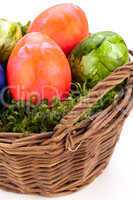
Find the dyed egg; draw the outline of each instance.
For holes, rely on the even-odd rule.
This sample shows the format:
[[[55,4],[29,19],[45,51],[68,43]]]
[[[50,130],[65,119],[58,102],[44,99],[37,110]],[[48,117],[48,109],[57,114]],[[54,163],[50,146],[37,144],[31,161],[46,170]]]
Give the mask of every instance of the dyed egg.
[[[3,68],[1,64],[0,66],[0,92],[5,86],[5,73]]]
[[[70,53],[73,48],[84,38],[89,34],[88,22],[85,14],[83,10],[79,7],[73,4],[69,3],[63,3],[65,4],[60,4],[49,8],[43,12],[38,16],[35,19],[31,24],[28,30],[30,32],[41,32],[48,35],[49,36],[54,40],[55,40],[58,45],[62,48],[65,53],[66,54]]]
[[[47,99],[50,103],[55,96],[62,100],[68,96],[69,94],[71,83],[71,72],[69,64],[67,59],[65,55],[59,46],[50,38],[46,35],[37,32],[33,33],[30,33],[26,35],[18,42],[11,55],[8,62],[7,69],[7,79],[10,91],[13,99],[18,100],[29,100],[32,98],[34,102]]]

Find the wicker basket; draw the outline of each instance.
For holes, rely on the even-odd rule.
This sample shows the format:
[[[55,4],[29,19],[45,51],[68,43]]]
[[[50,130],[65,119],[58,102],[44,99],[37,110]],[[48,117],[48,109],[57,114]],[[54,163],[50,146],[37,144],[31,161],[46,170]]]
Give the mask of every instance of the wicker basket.
[[[128,64],[120,67],[104,80],[99,83],[92,89],[91,93],[79,102],[70,113],[65,116],[52,132],[48,133],[33,134],[22,138],[20,133],[0,133],[0,188],[1,188],[16,192],[32,194],[38,194],[46,196],[52,196],[62,194],[70,193],[93,181],[98,175],[100,175],[107,165],[114,150],[114,148],[118,140],[123,124],[130,111],[133,106],[133,61]],[[82,116],[105,94],[114,87],[119,84],[126,79],[127,79],[123,94],[119,96],[112,105],[92,117],[81,120]]]

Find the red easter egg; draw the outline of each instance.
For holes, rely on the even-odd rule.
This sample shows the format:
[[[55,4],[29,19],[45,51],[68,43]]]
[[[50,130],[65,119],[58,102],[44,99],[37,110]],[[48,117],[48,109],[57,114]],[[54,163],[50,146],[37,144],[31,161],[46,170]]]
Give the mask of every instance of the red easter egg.
[[[30,33],[26,35],[18,42],[11,55],[8,62],[7,69],[7,77],[9,89],[14,100],[30,100],[31,96],[34,100],[32,101],[39,101],[47,98],[50,103],[54,97],[59,97],[57,98],[63,99],[69,95],[70,88],[71,84],[71,72],[69,64],[67,59],[63,52],[57,44],[50,38],[46,35],[37,32],[33,33]]]
[[[63,50],[66,54],[70,53],[70,52],[81,40],[87,36],[89,32],[87,19],[85,15],[85,14],[81,8],[73,4],[69,3],[64,3],[66,4],[60,4],[49,8],[43,12],[38,16],[35,19],[31,24],[28,31],[31,32],[37,32],[35,31],[41,32],[48,35],[54,40],[57,42],[57,43]]]

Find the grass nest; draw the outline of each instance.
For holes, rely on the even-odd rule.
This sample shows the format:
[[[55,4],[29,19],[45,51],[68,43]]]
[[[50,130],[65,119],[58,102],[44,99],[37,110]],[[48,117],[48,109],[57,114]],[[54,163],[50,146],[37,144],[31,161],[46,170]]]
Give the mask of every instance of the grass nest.
[[[54,127],[58,124],[62,117],[68,113],[75,105],[82,98],[86,95],[88,94],[89,90],[86,83],[82,84],[82,85],[78,83],[74,83],[73,82],[71,91],[69,96],[66,100],[62,101],[56,98],[52,101],[51,105],[49,106],[47,100],[42,101],[40,104],[36,105],[31,102],[17,101],[12,100],[9,94],[6,94],[6,103],[7,101],[9,106],[5,107],[1,105],[0,110],[0,132],[19,132],[27,135],[31,133],[40,133],[46,131],[52,131]],[[98,112],[104,109],[113,102],[118,93],[121,90],[118,87],[109,92],[100,100],[97,103],[88,113],[90,116],[97,112]]]

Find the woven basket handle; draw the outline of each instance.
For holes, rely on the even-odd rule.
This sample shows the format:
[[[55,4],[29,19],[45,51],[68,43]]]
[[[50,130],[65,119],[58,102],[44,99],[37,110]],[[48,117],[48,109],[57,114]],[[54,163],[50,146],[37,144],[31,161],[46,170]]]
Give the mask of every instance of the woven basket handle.
[[[54,132],[53,139],[58,141],[65,137],[66,136],[71,132],[71,128],[78,122],[80,118],[100,100],[103,96],[117,85],[124,81],[126,79],[130,77],[133,72],[133,62],[131,62],[127,64],[120,67],[115,70],[107,77],[102,81],[97,84],[91,91],[87,96],[86,96],[78,103],[74,107],[71,112],[70,112],[65,116],[61,119],[60,123],[55,127]],[[130,51],[130,54],[133,55],[133,51]]]

